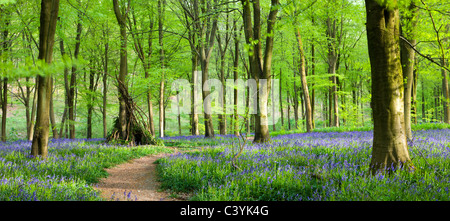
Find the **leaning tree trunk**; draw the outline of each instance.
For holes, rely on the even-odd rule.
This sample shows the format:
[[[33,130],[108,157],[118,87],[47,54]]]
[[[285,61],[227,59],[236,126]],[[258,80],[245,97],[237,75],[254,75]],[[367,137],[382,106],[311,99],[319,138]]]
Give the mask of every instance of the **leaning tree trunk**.
[[[40,75],[38,76],[37,95],[38,95],[37,102],[37,112],[36,121],[31,150],[31,156],[35,157],[40,156],[44,159],[47,159],[48,149],[49,125],[49,114],[51,94],[52,90],[51,75],[47,73],[45,76]],[[44,61],[48,64],[52,62],[53,47],[59,8],[59,0],[42,0],[41,3],[40,26],[39,38],[39,54],[38,59]]]
[[[399,33],[399,12],[396,0],[392,1],[393,4],[389,6],[381,5],[375,0],[366,0],[367,20],[366,26],[367,30],[368,44],[369,54],[371,66],[372,86],[372,101],[371,105],[373,110],[374,132],[372,156],[370,166],[370,170],[372,174],[379,172],[392,172],[392,168],[397,168],[403,166],[412,166],[409,154],[405,132],[404,113],[404,103],[403,77],[400,60]]]

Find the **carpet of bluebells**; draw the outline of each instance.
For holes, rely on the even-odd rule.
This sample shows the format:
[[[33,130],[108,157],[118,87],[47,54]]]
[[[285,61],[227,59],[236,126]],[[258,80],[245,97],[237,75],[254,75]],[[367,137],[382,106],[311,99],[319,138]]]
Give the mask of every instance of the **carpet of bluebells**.
[[[232,161],[238,150],[238,140],[233,136],[218,136],[223,144],[217,146],[211,145],[202,151],[176,154],[160,160],[158,170],[165,189],[181,192],[190,192],[194,195],[192,200],[223,201],[375,201],[450,201],[449,189],[450,183],[450,129],[414,131],[414,138],[409,144],[409,151],[416,170],[412,173],[400,169],[389,176],[385,174],[370,175],[369,170],[373,133],[372,131],[337,132],[319,132],[274,136],[271,143],[254,145],[249,142],[245,147],[244,152],[238,157],[234,168]],[[187,142],[201,142],[200,137],[178,137],[169,139]]]
[[[106,177],[107,173],[104,169],[126,161],[133,158],[137,158],[145,155],[168,151],[166,148],[145,146],[137,148],[107,145],[100,139],[85,140],[81,139],[71,140],[61,139],[59,140],[51,140],[49,144],[49,152],[47,160],[30,157],[31,142],[27,141],[4,142],[0,143],[0,201],[92,201],[103,200],[99,195],[98,191],[94,189],[94,185],[98,182],[100,178]]]

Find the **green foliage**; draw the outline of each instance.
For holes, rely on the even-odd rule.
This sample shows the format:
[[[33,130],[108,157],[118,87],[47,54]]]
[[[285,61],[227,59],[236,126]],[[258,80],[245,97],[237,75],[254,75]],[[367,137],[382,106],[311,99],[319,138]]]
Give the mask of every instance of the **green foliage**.
[[[3,201],[18,201],[29,200],[52,201],[98,201],[109,200],[101,198],[98,192],[93,186],[101,179],[108,175],[105,169],[127,161],[131,159],[138,158],[146,155],[162,153],[169,153],[172,151],[163,147],[149,146],[131,147],[101,145],[98,141],[52,141],[50,144],[48,160],[44,161],[28,158],[29,151],[25,142],[10,143],[10,149],[4,147],[0,152],[1,159],[0,164],[2,179],[0,186],[0,199]]]

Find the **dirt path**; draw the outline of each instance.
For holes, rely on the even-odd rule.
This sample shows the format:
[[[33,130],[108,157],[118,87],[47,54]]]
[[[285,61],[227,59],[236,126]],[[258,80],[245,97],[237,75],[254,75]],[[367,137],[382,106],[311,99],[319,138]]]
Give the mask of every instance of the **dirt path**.
[[[160,184],[157,180],[156,166],[155,161],[160,158],[171,154],[158,154],[160,155],[147,156],[137,159],[132,160],[126,163],[118,165],[112,168],[106,169],[109,175],[107,178],[101,179],[96,188],[101,191],[101,196],[107,200],[122,201],[179,201],[186,200],[188,196],[178,196],[179,198],[170,197],[170,193],[161,191],[159,189]],[[175,147],[175,153],[179,152]]]

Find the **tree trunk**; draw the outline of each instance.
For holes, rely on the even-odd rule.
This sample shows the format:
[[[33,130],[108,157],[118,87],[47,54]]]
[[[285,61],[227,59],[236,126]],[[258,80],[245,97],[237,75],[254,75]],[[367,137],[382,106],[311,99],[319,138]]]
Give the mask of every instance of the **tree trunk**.
[[[415,68],[415,70],[413,72],[413,79],[412,96],[412,113],[413,117],[412,122],[415,124],[419,123],[418,122],[417,104],[417,91],[418,77],[417,68]],[[415,66],[417,66],[416,64]]]
[[[237,20],[234,20],[234,21],[233,25],[235,30],[234,35],[234,53],[233,70],[233,74],[234,82],[236,83],[239,77],[239,71],[238,73],[239,65],[239,40],[238,35]],[[239,125],[238,104],[238,90],[235,86],[234,91],[234,135],[236,136],[240,136]]]
[[[413,81],[414,75],[413,77],[414,67],[414,57],[415,51],[410,47],[405,45],[405,43],[401,43],[401,57],[403,77],[405,82],[404,87],[404,110],[405,124],[405,128],[406,136],[408,140],[412,139],[411,122],[411,104]],[[415,40],[410,40],[411,43],[415,45]]]
[[[204,101],[204,112],[205,136],[207,138],[214,138],[214,129],[212,121],[212,117],[211,100],[207,99],[210,94],[210,91],[203,88],[202,96]],[[209,66],[209,59],[206,58],[202,56],[203,57],[201,61],[202,71],[202,85],[206,85],[205,84],[208,80],[209,70],[208,72]]]
[[[422,76],[422,83],[421,81],[422,89],[421,87],[422,91],[422,122],[427,122],[426,115],[426,110],[425,95],[425,89],[424,80]]]
[[[337,80],[336,73],[338,57],[337,53],[336,32],[337,34],[336,23],[336,19],[327,18],[327,37],[329,38],[328,47],[328,72],[331,76],[330,77],[332,85],[330,92],[330,103],[331,105],[332,102],[333,106],[330,105],[330,121],[331,121],[330,126],[339,127],[339,108],[338,103],[337,84]],[[333,117],[331,117],[331,112],[332,114]]]
[[[32,107],[30,119],[31,119],[29,127],[30,127],[30,129],[28,135],[28,140],[31,141],[32,141],[34,133],[35,118],[36,114],[37,100],[38,95],[37,92],[37,88],[35,88],[34,93],[32,105]],[[35,81],[35,85],[38,85],[39,80],[36,76]]]
[[[291,130],[290,114],[290,97],[289,90],[287,90],[287,105],[288,103],[287,108],[287,118],[288,126],[288,130]]]
[[[70,80],[69,97],[68,101],[69,105],[69,125],[70,139],[75,139],[75,106],[76,100],[75,102],[76,92],[76,81],[77,71],[78,71],[76,66],[75,64],[72,68],[72,72]],[[78,14],[78,19],[76,39],[74,54],[75,59],[78,59],[79,55],[81,39],[82,26],[81,19],[81,14]]]
[[[219,114],[218,119],[219,117],[219,131],[220,135],[226,135],[226,120],[225,101],[225,85],[226,87],[225,80],[225,69],[224,71],[225,63],[225,51],[221,57],[220,68],[220,80],[222,84],[222,88],[221,93],[219,96],[219,99],[222,99],[218,102],[222,104],[222,114]]]
[[[2,90],[3,88],[2,95],[2,119],[1,130],[2,128],[1,139],[4,143],[5,142],[7,137],[6,136],[6,127],[7,115],[8,97],[8,78],[4,78],[2,84],[3,82],[3,85]]]
[[[108,33],[108,28],[105,34],[106,40],[105,45],[104,64],[104,71],[102,80],[103,86],[103,105],[102,112],[103,132],[103,137],[107,139],[108,134],[107,127],[107,93],[108,89],[107,83],[108,73],[108,69],[109,57],[108,59],[109,51],[109,45],[108,40],[109,42]]]
[[[38,77],[37,94],[38,95],[37,102],[37,112],[36,123],[33,138],[31,149],[31,156],[34,157],[41,156],[43,159],[47,159],[48,147],[49,125],[49,112],[52,86],[51,81],[51,75],[41,76],[40,74]],[[40,26],[39,39],[39,54],[38,59],[43,60],[48,64],[52,62],[53,47],[59,8],[59,0],[42,0],[41,3]]]
[[[93,137],[92,130],[92,120],[93,110],[94,94],[93,96],[94,90],[95,72],[94,68],[94,64],[92,60],[91,61],[91,67],[89,77],[89,90],[87,108],[87,139],[91,139]]]
[[[405,84],[404,85],[404,106],[405,128],[406,136],[408,140],[412,140],[411,119],[411,104],[414,75],[415,53],[413,48],[408,45],[405,41],[400,41],[401,60],[403,76]],[[403,16],[403,25],[400,26],[401,35],[405,37],[412,45],[416,45],[416,41],[414,38],[414,31],[416,24],[417,9],[414,9],[415,6],[411,3],[407,11]]]
[[[53,92],[53,87],[52,90],[50,102],[50,120],[53,136],[54,139],[58,139],[59,137],[58,131],[57,130],[55,116],[54,111]],[[53,78],[51,78],[51,85],[53,85]]]
[[[299,127],[298,125],[299,115],[299,108],[298,93],[297,91],[299,90],[296,84],[296,71],[294,71],[294,77],[293,86],[294,92],[293,103],[294,115],[295,125],[295,129],[296,131]]]
[[[404,113],[404,94],[403,81],[400,58],[399,33],[399,14],[397,1],[393,0],[391,6],[381,5],[375,0],[366,0],[367,24],[366,22],[369,54],[371,66],[372,88],[372,101],[371,105],[373,110],[374,132],[372,156],[370,166],[370,170],[372,174],[379,172],[392,172],[392,168],[397,168],[401,166],[410,166],[411,160],[409,154],[405,132]]]
[[[312,123],[312,127],[315,128],[314,110],[315,108],[315,95],[314,80],[311,86],[312,86],[311,105],[311,113]],[[315,74],[316,69],[315,58],[315,47],[314,40],[313,38],[311,45],[311,75],[314,76]],[[315,24],[315,20],[313,16],[312,21],[313,26]]]
[[[303,44],[301,38],[300,31],[301,30],[297,29],[296,35],[298,43],[298,46],[300,54],[300,60],[301,58],[300,65],[300,71],[302,87],[303,92],[305,109],[306,125],[307,132],[311,132],[313,128],[312,115],[311,103],[310,98],[308,86],[306,77],[305,64],[306,60],[305,58],[305,54],[303,48]]]
[[[191,111],[192,117],[191,134],[195,136],[199,136],[199,120],[197,111],[198,105],[197,106],[198,100],[197,94],[198,92],[198,73],[197,69],[198,65],[198,55],[195,53],[193,53],[192,58],[192,102]]]
[[[0,91],[1,95],[0,98],[1,98],[0,102],[1,102],[2,113],[1,132],[1,139],[4,143],[6,140],[6,125],[7,117],[8,95],[8,78],[4,77],[1,81],[0,79],[0,84],[3,84]],[[9,31],[8,27],[10,24],[10,19],[11,14],[7,8],[5,11],[1,10],[0,13],[2,13],[0,20],[5,20],[5,21],[3,25],[5,26],[0,29],[4,29],[2,35],[3,40],[2,44],[2,48],[0,48],[0,58],[3,57],[3,60],[6,64],[7,58],[9,56],[3,56],[3,52],[8,53],[10,44],[8,39]],[[1,6],[0,9],[2,9]]]
[[[158,25],[159,41],[160,51],[159,49],[160,55],[160,63],[162,71],[161,75],[159,99],[159,129],[160,137],[164,137],[164,130],[165,126],[164,115],[164,99],[165,81],[164,70],[165,66],[164,61],[165,63],[165,54],[163,41],[164,35],[163,28],[164,16],[164,12],[165,4],[163,0],[158,0],[158,19],[159,17]]]
[[[272,74],[271,74],[274,37],[273,35],[266,36],[266,41],[263,58],[263,51],[261,33],[261,9],[259,0],[253,1],[253,20],[252,17],[251,5],[249,0],[241,0],[243,8],[243,20],[246,43],[253,46],[253,53],[249,54],[250,69],[252,76],[256,81],[258,90],[256,102],[257,112],[255,116],[255,137],[253,141],[255,143],[262,143],[270,141],[270,136],[268,127],[267,110],[268,98],[271,87],[271,82]],[[267,33],[273,33],[278,11],[279,1],[277,0],[272,0],[270,12],[267,21]],[[253,44],[250,39],[259,40],[257,44]]]
[[[124,5],[121,12],[121,8],[119,6],[118,0],[113,0],[114,11],[119,25],[120,33],[120,46],[121,44],[120,53],[120,63],[118,81],[118,87],[119,97],[118,95],[119,103],[119,114],[118,114],[120,138],[123,140],[127,140],[128,131],[127,124],[128,126],[127,120],[128,112],[127,114],[126,99],[127,99],[126,94],[128,94],[128,89],[126,80],[126,76],[128,72],[127,57],[127,40],[126,19],[128,11],[130,6],[129,1],[126,9]]]
[[[444,123],[449,124],[450,124],[450,108],[449,101],[450,97],[449,94],[448,77],[447,72],[446,70],[442,68],[441,70],[442,76],[442,85],[443,101]],[[446,61],[443,59],[441,59],[441,65],[444,67],[446,67]]]

